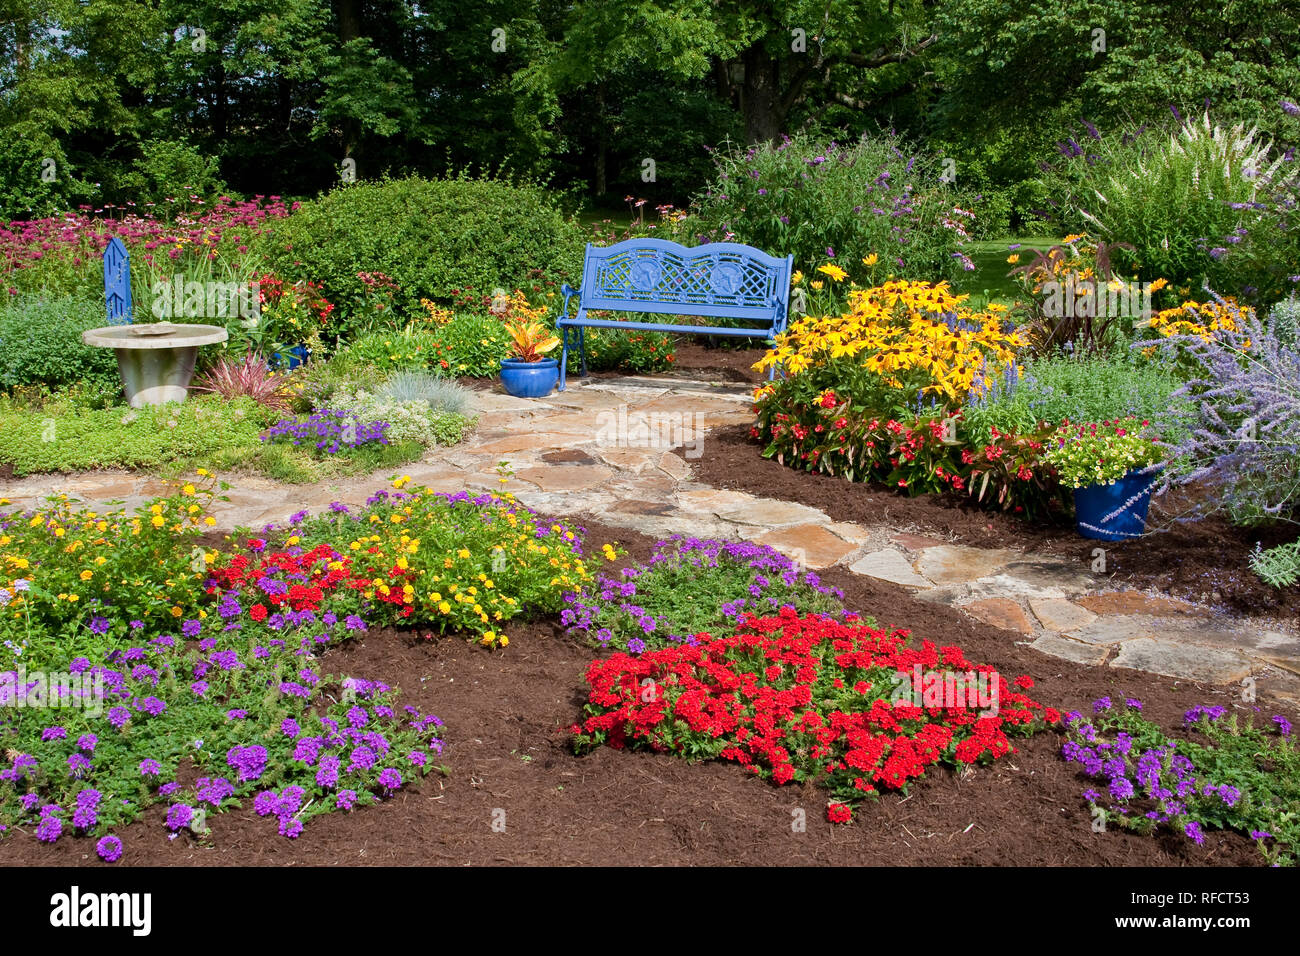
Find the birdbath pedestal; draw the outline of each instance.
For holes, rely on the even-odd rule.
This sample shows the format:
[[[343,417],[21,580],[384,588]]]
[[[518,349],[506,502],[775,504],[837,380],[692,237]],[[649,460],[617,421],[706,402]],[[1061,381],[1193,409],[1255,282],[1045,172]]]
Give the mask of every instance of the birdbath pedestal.
[[[186,400],[199,346],[225,342],[229,336],[225,328],[208,325],[175,325],[163,322],[111,326],[85,331],[81,337],[87,346],[115,349],[126,396],[132,409]]]

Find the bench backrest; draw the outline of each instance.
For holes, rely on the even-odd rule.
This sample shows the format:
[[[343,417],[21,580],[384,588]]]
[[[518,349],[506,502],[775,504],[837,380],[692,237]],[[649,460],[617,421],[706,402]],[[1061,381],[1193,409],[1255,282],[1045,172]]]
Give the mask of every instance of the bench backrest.
[[[661,239],[629,239],[608,247],[587,246],[580,297],[580,309],[643,312],[748,319],[765,322],[784,322],[787,310],[793,257],[778,259],[750,246],[733,243],[712,243],[692,248]]]

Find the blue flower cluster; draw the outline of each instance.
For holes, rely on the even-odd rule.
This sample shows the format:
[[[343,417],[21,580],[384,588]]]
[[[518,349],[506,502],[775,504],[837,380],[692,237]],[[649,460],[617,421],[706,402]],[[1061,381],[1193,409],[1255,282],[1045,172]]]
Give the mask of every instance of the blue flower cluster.
[[[306,418],[284,418],[260,436],[263,442],[286,442],[299,446],[310,441],[318,451],[333,454],[352,450],[368,444],[389,444],[385,432],[391,427],[390,423],[380,421],[365,423],[351,412],[322,408]]]

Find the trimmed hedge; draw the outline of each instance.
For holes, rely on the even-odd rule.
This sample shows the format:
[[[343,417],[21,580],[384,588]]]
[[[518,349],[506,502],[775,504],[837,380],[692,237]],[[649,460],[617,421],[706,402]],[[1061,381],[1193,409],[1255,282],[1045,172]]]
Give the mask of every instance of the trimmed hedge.
[[[0,388],[41,385],[53,387],[84,382],[108,386],[120,381],[114,350],[87,346],[81,342],[81,332],[108,324],[103,300],[76,298],[32,298],[23,298],[0,309]]]
[[[263,252],[274,272],[286,278],[315,280],[324,284],[327,298],[340,307],[333,331],[345,338],[363,320],[364,286],[358,272],[383,272],[400,286],[395,303],[400,315],[425,315],[419,304],[420,298],[451,304],[454,290],[472,289],[486,295],[496,288],[513,289],[578,280],[586,238],[577,223],[565,217],[545,188],[461,175],[455,179],[429,180],[415,177],[348,184],[300,207],[294,214],[275,225],[264,241]]]

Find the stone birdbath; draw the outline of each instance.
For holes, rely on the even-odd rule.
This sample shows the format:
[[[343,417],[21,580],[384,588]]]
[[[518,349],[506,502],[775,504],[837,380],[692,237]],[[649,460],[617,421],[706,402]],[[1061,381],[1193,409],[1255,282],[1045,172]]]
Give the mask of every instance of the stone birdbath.
[[[82,341],[89,346],[115,349],[126,396],[132,408],[185,401],[193,372],[199,347],[227,341],[227,329],[217,326],[159,322],[109,326],[83,332]]]

